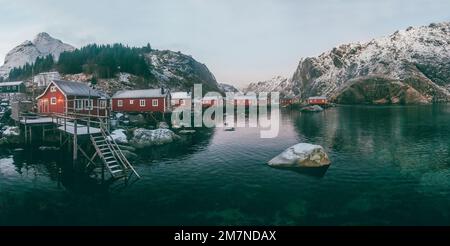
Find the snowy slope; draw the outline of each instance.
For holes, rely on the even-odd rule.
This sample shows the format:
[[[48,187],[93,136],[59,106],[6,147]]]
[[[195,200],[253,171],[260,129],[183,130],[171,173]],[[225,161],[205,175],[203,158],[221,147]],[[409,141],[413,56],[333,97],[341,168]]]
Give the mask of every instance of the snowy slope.
[[[446,102],[450,100],[450,23],[446,22],[420,27],[410,27],[405,30],[398,31],[389,36],[371,40],[365,43],[360,42],[341,45],[316,57],[301,58],[298,67],[291,79],[276,77],[271,80],[250,84],[246,91],[263,92],[278,91],[282,94],[298,96],[304,98],[324,95],[336,102],[350,104],[381,104]]]
[[[221,83],[220,82],[219,87],[223,93],[224,92],[241,93],[241,91],[234,86],[229,84]]]
[[[299,89],[303,98],[318,95],[325,95],[338,102],[347,103],[408,103],[449,101],[450,95],[448,90],[450,82],[450,23],[440,23],[416,28],[410,27],[405,30],[395,32],[394,34],[365,43],[355,43],[342,45],[322,54],[318,57],[306,58],[301,60],[292,80],[292,86]]]
[[[295,95],[293,86],[292,85],[290,80],[282,76],[276,76],[271,79],[254,83],[251,83],[244,91],[245,93],[252,92],[258,93],[265,92],[269,93],[270,92],[280,92],[281,97],[282,96],[286,96],[290,97]]]
[[[14,48],[6,55],[4,64],[0,68],[0,76],[6,78],[8,75],[10,70],[14,68],[23,66],[27,63],[32,63],[37,59],[35,58],[46,56],[50,54],[54,56],[55,60],[58,60],[60,54],[65,51],[71,51],[75,49],[73,46],[66,44],[59,40],[52,37],[46,33],[39,33],[34,39],[33,41],[26,41]]]
[[[154,50],[147,54],[146,55],[147,61],[151,67],[151,71],[156,78],[159,86],[164,86],[173,90],[177,90],[186,91],[190,89],[196,84],[202,84],[205,91],[220,91],[219,86],[214,75],[209,70],[206,65],[200,63],[190,56],[181,53],[168,50]]]

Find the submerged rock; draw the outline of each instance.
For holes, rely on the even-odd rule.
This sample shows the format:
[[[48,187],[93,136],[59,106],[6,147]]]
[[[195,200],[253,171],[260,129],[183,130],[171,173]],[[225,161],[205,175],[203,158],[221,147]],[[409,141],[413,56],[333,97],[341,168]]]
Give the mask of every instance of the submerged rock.
[[[41,151],[57,151],[61,149],[59,147],[51,146],[40,146],[39,149]]]
[[[268,162],[269,165],[275,167],[320,167],[329,166],[331,163],[323,147],[318,145],[314,145],[305,143],[301,143],[296,145],[289,148],[275,158]]]
[[[136,160],[138,157],[139,156],[135,153],[131,151],[127,150],[122,150],[123,155],[129,160]]]
[[[150,130],[139,128],[134,131],[133,136],[133,137],[130,142],[131,145],[137,148],[143,148],[153,146],[163,145],[171,143],[179,139],[180,137],[170,130],[168,129],[162,129]]]
[[[179,134],[187,135],[196,133],[196,131],[194,130],[182,130],[178,132],[180,133]]]
[[[301,111],[304,112],[322,112],[324,110],[321,106],[315,105],[311,106],[307,106],[302,108]]]

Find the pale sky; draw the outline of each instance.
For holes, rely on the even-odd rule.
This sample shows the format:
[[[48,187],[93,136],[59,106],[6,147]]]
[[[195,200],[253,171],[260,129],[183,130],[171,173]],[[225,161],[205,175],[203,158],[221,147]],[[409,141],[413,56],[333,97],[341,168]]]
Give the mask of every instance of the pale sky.
[[[178,51],[191,55],[199,61],[206,64],[218,81],[241,86],[249,83],[268,79],[276,75],[292,76],[301,57],[314,56],[343,43],[368,40],[393,33],[397,30],[413,26],[427,25],[432,22],[450,21],[450,0],[314,0],[309,1],[293,0],[97,0],[73,0],[69,1],[55,0],[0,0],[0,64],[9,50],[26,40],[31,40],[38,32],[47,32],[51,35],[77,47],[92,43],[111,43],[120,42],[133,46],[142,46],[149,42],[154,48]]]

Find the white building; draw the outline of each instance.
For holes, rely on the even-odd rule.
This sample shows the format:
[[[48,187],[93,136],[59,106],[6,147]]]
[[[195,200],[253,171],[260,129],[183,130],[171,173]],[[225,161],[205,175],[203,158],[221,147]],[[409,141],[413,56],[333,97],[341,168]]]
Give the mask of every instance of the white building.
[[[172,92],[171,95],[171,102],[172,106],[191,106],[192,102],[192,97],[191,93],[187,92]]]
[[[46,73],[41,73],[35,76],[34,75],[33,82],[39,87],[46,87],[54,80],[60,80],[61,78],[60,74],[57,72],[44,72]]]

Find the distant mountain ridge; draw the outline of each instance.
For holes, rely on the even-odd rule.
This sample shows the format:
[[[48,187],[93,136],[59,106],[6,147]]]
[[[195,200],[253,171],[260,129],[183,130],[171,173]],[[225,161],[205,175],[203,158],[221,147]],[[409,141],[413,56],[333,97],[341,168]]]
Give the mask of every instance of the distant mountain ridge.
[[[405,30],[398,31],[389,36],[375,39],[365,43],[354,43],[341,45],[316,57],[302,58],[293,76],[280,88],[278,80],[272,81],[272,85],[262,84],[260,86],[250,85],[252,89],[263,88],[271,88],[295,95],[304,99],[311,96],[326,96],[335,102],[346,104],[406,104],[444,102],[450,101],[450,22],[446,22],[420,27],[410,27]]]
[[[190,56],[181,53],[168,50],[154,50],[149,46],[138,49],[149,69],[152,76],[143,77],[130,74],[117,72],[113,78],[98,78],[98,86],[110,93],[123,89],[150,88],[164,87],[173,90],[190,90],[196,84],[201,83],[205,91],[220,91],[219,85],[216,80],[215,76],[211,73],[205,64],[200,63]],[[87,46],[89,50],[82,53],[71,45],[65,44],[61,41],[53,38],[47,33],[39,33],[33,41],[26,41],[9,52],[5,59],[5,63],[1,68],[0,76],[7,78],[12,68],[19,68],[25,65],[34,63],[38,57],[43,57],[52,54],[56,62],[63,52],[69,52],[74,54],[78,52],[77,56],[71,57],[69,63],[63,65],[72,65],[72,61],[77,61],[77,57],[91,54],[99,56],[95,53],[96,49],[107,52],[106,54],[110,56],[115,49],[132,54],[134,48],[112,46],[108,47],[102,46]],[[90,82],[94,79],[92,75],[78,70],[75,72],[63,72],[62,77],[69,79],[77,79],[81,81]],[[88,71],[96,68],[96,64],[89,63],[83,65]],[[65,53],[60,61],[68,57]],[[56,68],[62,64],[55,64]],[[32,73],[28,71],[27,76]],[[90,50],[95,50],[90,53]]]

